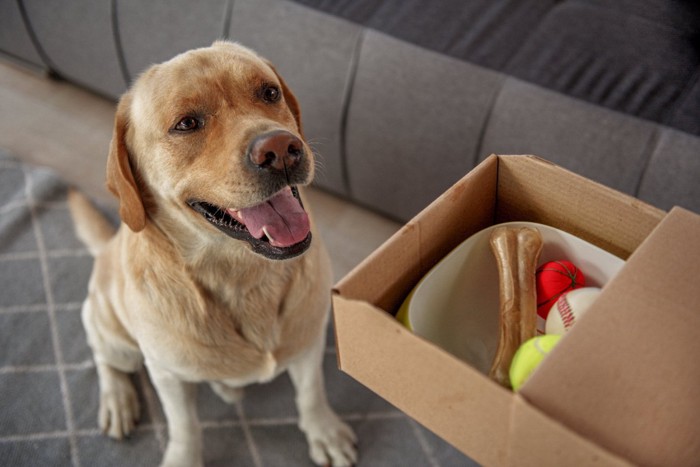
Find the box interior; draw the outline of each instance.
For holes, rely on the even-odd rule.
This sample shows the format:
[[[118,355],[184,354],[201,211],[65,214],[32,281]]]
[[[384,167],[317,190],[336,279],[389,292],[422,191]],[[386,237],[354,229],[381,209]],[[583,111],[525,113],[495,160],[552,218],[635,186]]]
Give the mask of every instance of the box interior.
[[[501,156],[493,154],[427,207],[336,285],[336,290],[345,297],[363,300],[393,314],[413,286],[441,259],[466,238],[484,228],[497,223],[513,221],[526,221],[542,223],[566,231],[623,259],[627,259],[665,215],[663,211],[572,173],[535,156]]]

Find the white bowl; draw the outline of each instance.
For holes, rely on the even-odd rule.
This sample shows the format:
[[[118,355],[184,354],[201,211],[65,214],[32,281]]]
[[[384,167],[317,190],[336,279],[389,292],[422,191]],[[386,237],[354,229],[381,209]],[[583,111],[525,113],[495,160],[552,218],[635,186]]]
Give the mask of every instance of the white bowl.
[[[489,371],[497,346],[499,327],[499,280],[496,261],[489,244],[491,231],[498,226],[491,226],[469,237],[436,265],[415,287],[404,304],[406,324],[418,335],[430,341],[485,373]],[[620,269],[625,264],[623,260],[593,245],[565,232],[545,225],[527,222],[510,222],[499,226],[530,227],[538,229],[542,236],[543,246],[538,265],[548,261],[565,259],[570,261],[581,269],[585,277],[587,286],[603,287]]]

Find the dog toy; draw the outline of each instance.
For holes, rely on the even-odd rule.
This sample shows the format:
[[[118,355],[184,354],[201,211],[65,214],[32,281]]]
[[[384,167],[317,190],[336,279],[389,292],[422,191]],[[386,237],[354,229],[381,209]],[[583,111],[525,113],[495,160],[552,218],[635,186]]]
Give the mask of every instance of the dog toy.
[[[510,387],[509,371],[514,353],[522,343],[537,334],[535,271],[543,245],[541,234],[537,229],[527,228],[500,227],[493,230],[490,239],[490,245],[498,266],[499,276],[499,300],[500,306],[498,347],[489,372],[489,377],[505,387]]]
[[[542,361],[556,345],[561,338],[561,335],[545,335],[532,338],[524,343],[517,351],[513,357],[512,363],[510,369],[510,380],[513,390],[518,391],[529,378]]]
[[[566,333],[575,323],[585,313],[601,292],[601,289],[596,287],[583,287],[568,292],[560,296],[550,310],[546,320],[545,333],[562,335]]]
[[[585,278],[582,272],[571,262],[564,260],[546,262],[537,269],[536,276],[537,298],[537,313],[544,321],[553,305],[559,298],[563,294],[571,290],[585,286]]]

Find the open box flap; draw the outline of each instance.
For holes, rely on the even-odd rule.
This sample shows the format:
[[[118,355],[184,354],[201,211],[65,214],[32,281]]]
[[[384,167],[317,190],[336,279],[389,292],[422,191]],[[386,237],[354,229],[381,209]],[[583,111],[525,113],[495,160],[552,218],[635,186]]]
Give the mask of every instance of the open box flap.
[[[640,464],[672,466],[696,464],[700,458],[700,342],[700,286],[697,273],[700,262],[700,216],[675,207],[629,259],[626,265],[608,285],[589,313],[571,330],[556,349],[521,390],[522,396],[545,413],[613,452]]]
[[[512,399],[511,419],[508,448],[509,446],[507,465],[515,467],[570,466],[595,466],[618,467],[631,465],[628,461],[614,455],[542,413],[527,403],[523,398],[516,394]]]

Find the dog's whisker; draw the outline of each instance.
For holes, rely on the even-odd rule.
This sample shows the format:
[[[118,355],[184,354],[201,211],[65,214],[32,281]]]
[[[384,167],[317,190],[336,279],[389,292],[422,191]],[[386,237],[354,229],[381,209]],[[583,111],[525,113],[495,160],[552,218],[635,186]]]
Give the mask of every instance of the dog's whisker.
[[[324,162],[325,161],[319,160],[318,158],[314,160],[314,165],[315,169],[318,174],[323,176],[327,175],[326,166]]]

